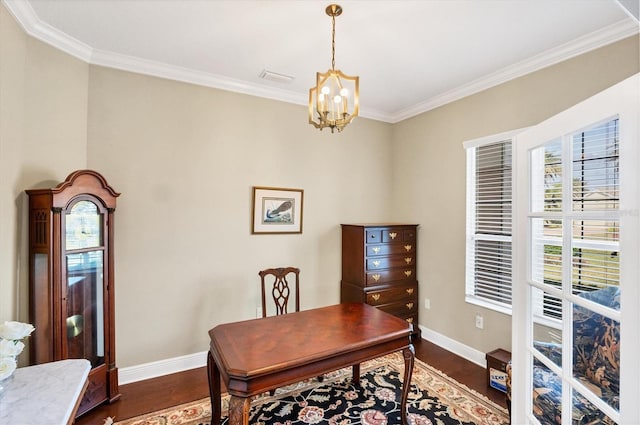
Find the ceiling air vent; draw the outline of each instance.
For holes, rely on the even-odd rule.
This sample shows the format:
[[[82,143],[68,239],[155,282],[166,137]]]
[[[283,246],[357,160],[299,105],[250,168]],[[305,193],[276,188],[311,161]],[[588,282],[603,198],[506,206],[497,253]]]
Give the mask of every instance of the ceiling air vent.
[[[280,83],[287,83],[285,84],[291,83],[294,79],[294,77],[292,76],[287,75],[266,70],[264,70],[259,74],[260,78]]]

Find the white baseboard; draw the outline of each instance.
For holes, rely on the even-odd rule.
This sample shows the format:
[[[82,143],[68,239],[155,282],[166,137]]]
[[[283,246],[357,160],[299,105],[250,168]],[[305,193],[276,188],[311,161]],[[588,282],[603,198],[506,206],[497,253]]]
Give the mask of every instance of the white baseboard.
[[[179,372],[195,368],[206,366],[207,351],[192,354],[138,365],[119,369],[119,384],[121,385]],[[485,353],[481,352],[452,339],[420,325],[423,338],[453,353],[482,367],[486,367]]]
[[[118,369],[118,376],[119,384],[121,385],[148,379],[179,372],[199,367],[206,366],[207,351],[192,354],[128,367]]]
[[[486,360],[485,353],[468,346],[432,330],[420,325],[419,327],[422,333],[422,338],[427,340],[455,354],[484,368],[486,368]]]

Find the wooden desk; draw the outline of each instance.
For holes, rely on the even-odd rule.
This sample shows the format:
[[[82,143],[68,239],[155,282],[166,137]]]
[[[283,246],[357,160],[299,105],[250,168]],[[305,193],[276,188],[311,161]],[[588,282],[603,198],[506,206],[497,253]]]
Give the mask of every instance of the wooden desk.
[[[414,350],[410,340],[411,327],[406,321],[365,304],[341,304],[272,317],[219,325],[209,331],[211,341],[207,364],[212,408],[212,425],[220,424],[221,413],[221,380],[222,378],[231,396],[229,408],[229,425],[248,425],[251,397],[276,388],[348,366],[353,366],[355,383],[359,383],[359,364],[364,361],[402,350],[405,364],[404,381],[401,400],[403,425],[408,425],[406,406],[414,360]]]

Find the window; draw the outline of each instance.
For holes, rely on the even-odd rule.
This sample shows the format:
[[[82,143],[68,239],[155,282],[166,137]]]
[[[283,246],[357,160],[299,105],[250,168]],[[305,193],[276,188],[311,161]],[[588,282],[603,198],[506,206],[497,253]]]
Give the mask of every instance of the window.
[[[516,131],[480,140],[465,142],[464,146],[467,151],[467,218],[466,302],[477,304],[509,314],[511,310],[512,276],[512,164],[512,138]]]
[[[563,144],[561,139],[551,141],[533,152],[535,183],[531,189],[533,209],[541,212],[544,217],[533,222],[532,235],[535,241],[532,263],[540,275],[533,278],[550,286],[560,288],[562,280],[563,222],[560,215],[564,204],[570,205],[574,218],[571,222],[571,245],[572,259],[573,293],[577,294],[619,284],[619,225],[615,215],[619,205],[619,161],[618,120],[615,119],[574,134],[569,144]],[[511,313],[512,273],[511,220],[512,216],[512,140],[517,131],[466,143],[467,155],[467,232],[466,301],[506,313]],[[561,317],[562,304],[559,298],[545,293],[537,305],[538,316],[557,322]],[[562,187],[564,179],[569,179],[572,190],[563,200]],[[565,176],[564,170],[571,168],[571,176]],[[596,211],[605,211],[596,217]]]
[[[620,278],[619,256],[619,120],[616,118],[564,137],[549,142],[533,150],[531,155],[532,171],[531,190],[532,212],[538,216],[532,219],[532,281],[562,289],[563,276],[571,281],[571,293],[577,295],[608,287],[618,287]],[[543,319],[562,319],[562,303],[560,298],[549,294],[549,290],[534,308],[534,314]],[[570,190],[562,191],[563,186]]]
[[[619,118],[613,118],[537,145],[528,151],[530,180],[528,210],[530,276],[527,280],[530,287],[530,322],[534,330],[530,348],[533,359],[533,387],[540,385],[539,377],[563,383],[556,390],[553,411],[560,411],[558,405],[573,403],[574,408],[589,404],[590,414],[600,423],[619,423],[620,375],[620,349],[623,345],[620,330],[620,211]],[[551,399],[544,398],[530,410],[541,424],[551,420],[539,406]],[[560,395],[564,392],[573,395],[562,403]],[[596,384],[584,388],[583,383]],[[550,328],[554,328],[552,332],[544,333]]]

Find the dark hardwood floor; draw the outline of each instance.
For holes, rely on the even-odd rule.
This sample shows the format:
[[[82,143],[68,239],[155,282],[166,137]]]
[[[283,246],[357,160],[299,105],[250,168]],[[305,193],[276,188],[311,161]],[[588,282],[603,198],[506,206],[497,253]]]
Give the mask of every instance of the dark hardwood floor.
[[[82,416],[75,421],[76,425],[102,425],[107,417],[113,417],[115,422],[142,414],[200,399],[208,396],[207,370],[203,367],[161,377],[120,386],[121,398],[112,404],[105,404]],[[485,369],[423,339],[414,343],[417,358],[439,370],[470,388],[486,396],[501,406],[506,407],[505,394],[487,386]]]

